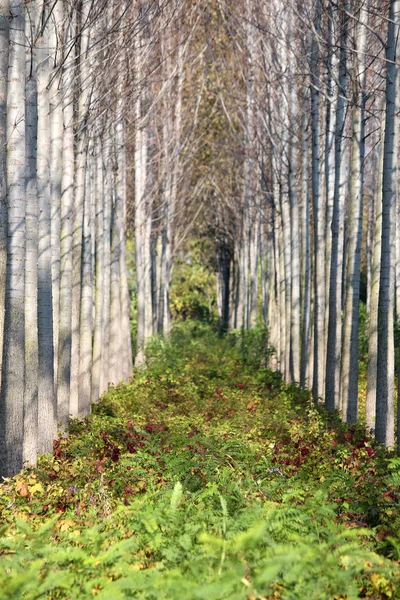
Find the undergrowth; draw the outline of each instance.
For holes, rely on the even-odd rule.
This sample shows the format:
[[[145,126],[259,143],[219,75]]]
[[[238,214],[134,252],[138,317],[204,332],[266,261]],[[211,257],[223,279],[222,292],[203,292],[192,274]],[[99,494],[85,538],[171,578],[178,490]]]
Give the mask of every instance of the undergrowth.
[[[366,437],[361,427],[348,428],[313,405],[308,392],[284,384],[279,374],[267,371],[263,331],[244,335],[237,333],[221,338],[207,326],[186,322],[175,328],[169,342],[157,338],[149,345],[147,367],[136,374],[131,384],[114,389],[93,407],[92,415],[82,421],[73,421],[69,437],[54,443],[54,454],[41,457],[37,469],[26,469],[0,486],[0,599],[71,599],[219,600],[306,599],[400,598],[400,514],[398,500],[400,493],[400,460],[389,458]]]

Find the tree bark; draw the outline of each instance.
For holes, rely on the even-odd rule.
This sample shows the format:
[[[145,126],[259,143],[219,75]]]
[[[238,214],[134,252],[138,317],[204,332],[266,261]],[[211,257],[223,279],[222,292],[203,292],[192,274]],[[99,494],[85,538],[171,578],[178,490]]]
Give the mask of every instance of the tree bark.
[[[24,379],[25,349],[24,318],[25,292],[25,277],[24,273],[25,257],[25,92],[25,24],[24,3],[20,0],[11,0],[10,4],[3,2],[3,16],[1,33],[3,69],[7,55],[5,46],[9,39],[9,65],[8,72],[2,72],[1,77],[8,80],[7,93],[7,138],[6,152],[8,216],[7,221],[8,241],[5,307],[4,342],[1,391],[0,400],[0,475],[4,477],[15,475],[22,467],[23,460]],[[12,27],[8,29],[4,14],[12,18]],[[5,97],[3,86],[3,102]]]
[[[325,346],[324,342],[325,324],[324,318],[325,314],[325,251],[324,236],[325,230],[323,217],[324,213],[320,185],[320,122],[320,102],[319,49],[319,40],[314,37],[312,42],[311,99],[312,143],[312,188],[314,231],[314,308],[313,312],[314,332],[314,348],[313,381],[312,388],[313,396],[316,401],[323,395],[323,391],[325,363]],[[315,36],[321,35],[321,18],[322,4],[321,0],[316,0],[314,23]]]
[[[49,54],[49,39],[48,30],[45,25],[47,17],[47,9],[45,3],[41,0],[37,6],[38,29],[37,72],[38,100],[38,133],[37,180],[39,219],[38,278],[38,325],[39,347],[39,379],[38,404],[39,408],[38,441],[38,451],[42,453],[51,452],[53,447],[53,441],[56,436],[57,415],[54,382],[54,359],[52,281],[51,220],[50,165],[50,121],[49,80],[50,69]]]
[[[381,135],[377,183],[375,197],[375,228],[373,240],[372,271],[371,293],[369,317],[368,342],[368,360],[367,383],[366,408],[366,425],[368,430],[375,435],[376,403],[377,378],[378,340],[378,315],[380,272],[382,229],[382,203],[383,181],[384,140],[385,130],[385,121],[382,117]]]
[[[35,23],[32,2],[25,7],[28,17],[25,21],[26,35],[29,45],[26,51],[26,81],[25,85],[26,101],[26,244],[25,271],[25,379],[24,402],[24,433],[23,456],[24,464],[35,466],[37,454],[38,432],[38,365],[39,358],[38,349],[38,229],[37,172],[37,91],[35,50],[33,46],[35,35]]]
[[[334,187],[332,214],[332,227],[329,291],[328,300],[329,304],[326,369],[325,404],[326,409],[331,412],[335,409],[339,409],[340,399],[340,385],[341,363],[342,307],[343,246],[343,237],[346,170],[343,160],[344,131],[346,112],[347,78],[347,53],[348,21],[347,12],[349,7],[347,0],[342,0],[342,11],[340,45],[338,96],[336,106],[335,136],[334,143],[335,154]]]
[[[63,66],[63,134],[61,194],[60,235],[60,281],[59,298],[60,304],[59,315],[58,356],[57,391],[57,419],[64,431],[68,428],[70,410],[71,357],[72,345],[72,258],[73,248],[72,244],[75,167],[74,140],[74,110],[73,106],[74,86],[74,72],[75,60],[73,54],[73,47],[75,35],[75,26],[73,14],[66,14],[66,23],[64,35],[65,47],[65,52],[71,54]]]
[[[392,447],[394,443],[394,370],[393,299],[394,295],[395,225],[396,207],[395,203],[397,179],[398,145],[398,113],[399,103],[397,86],[398,82],[397,50],[400,12],[400,0],[391,0],[389,11],[386,56],[386,107],[383,170],[382,201],[382,223],[381,256],[378,314],[378,346],[377,369],[376,408],[376,440],[385,447]]]
[[[7,170],[6,151],[0,152],[0,383],[1,381],[1,372],[3,361],[4,333],[5,305],[6,289],[7,267],[7,220],[8,216],[7,211],[7,183],[6,176]],[[9,0],[1,0],[0,5],[0,148],[6,148],[7,140],[7,91],[8,71],[9,49],[9,11],[10,5]]]

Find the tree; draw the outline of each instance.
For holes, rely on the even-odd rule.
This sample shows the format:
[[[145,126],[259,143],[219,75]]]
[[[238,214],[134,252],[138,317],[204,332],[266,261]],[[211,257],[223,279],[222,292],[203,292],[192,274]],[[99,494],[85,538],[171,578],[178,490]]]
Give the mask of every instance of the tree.
[[[393,325],[394,270],[394,250],[395,230],[398,140],[397,136],[398,122],[398,94],[397,85],[398,77],[397,54],[398,32],[400,13],[400,0],[391,0],[389,8],[386,53],[386,108],[383,165],[382,200],[382,228],[378,318],[378,339],[376,395],[376,438],[382,445],[390,447],[394,445],[394,348]]]

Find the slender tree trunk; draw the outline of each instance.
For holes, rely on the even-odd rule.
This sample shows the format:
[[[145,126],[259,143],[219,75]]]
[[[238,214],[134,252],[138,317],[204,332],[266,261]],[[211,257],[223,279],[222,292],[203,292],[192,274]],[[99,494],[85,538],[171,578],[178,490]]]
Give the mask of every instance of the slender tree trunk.
[[[269,257],[270,259],[271,247],[268,229],[266,223],[265,206],[259,208],[261,212],[260,237],[259,244],[261,280],[262,304],[263,323],[268,329],[269,325],[268,315],[269,313],[269,303],[270,299],[269,292],[269,287],[271,274],[269,268],[270,264]],[[265,189],[263,191],[265,194]]]
[[[375,218],[375,198],[374,194],[376,191],[376,177],[375,173],[377,173],[379,169],[379,157],[375,152],[372,158],[373,162],[372,166],[373,176],[373,190],[370,195],[368,203],[367,224],[366,247],[367,273],[367,297],[366,306],[367,314],[370,315],[371,297],[371,293],[373,274],[372,275],[373,268],[372,264],[373,260],[374,232]]]
[[[291,380],[297,383],[300,383],[300,267],[300,258],[301,254],[300,243],[299,218],[299,208],[296,179],[298,156],[297,140],[295,138],[293,130],[289,144],[289,190],[291,210],[291,268],[292,272],[291,301],[291,320],[290,324],[291,330],[290,334],[291,344]],[[292,123],[294,124],[297,118],[297,100],[294,84],[291,96],[291,111]]]
[[[306,109],[304,110],[302,121],[302,174],[301,193],[302,197],[301,204],[302,234],[302,305],[301,355],[300,376],[300,386],[304,388],[308,382],[306,376],[310,347],[311,327],[311,320],[310,303],[311,299],[310,254],[309,193],[309,143],[308,139]]]
[[[291,308],[292,286],[291,241],[291,226],[289,192],[289,175],[288,170],[289,166],[285,164],[285,171],[281,176],[281,191],[280,195],[281,203],[281,228],[282,250],[282,270],[281,275],[282,297],[282,308],[285,314],[283,324],[284,322],[284,366],[283,373],[286,381],[290,382],[290,371],[291,339],[290,337],[291,323]]]
[[[108,390],[109,378],[110,319],[110,297],[111,275],[111,218],[112,196],[112,183],[113,175],[112,171],[110,131],[106,127],[105,132],[105,138],[103,141],[103,165],[105,178],[104,197],[104,264],[103,287],[103,337],[102,360],[100,383],[100,394],[104,393]]]
[[[327,410],[331,412],[335,409],[339,409],[340,399],[341,347],[342,319],[342,286],[343,264],[343,237],[346,170],[343,160],[344,126],[345,126],[347,85],[347,51],[348,21],[347,12],[349,7],[347,0],[342,0],[342,18],[341,27],[338,95],[336,107],[335,139],[334,141],[335,157],[334,188],[332,214],[332,232],[329,289],[329,306],[327,344],[325,403]]]
[[[259,254],[260,221],[260,213],[258,205],[253,206],[253,212],[250,242],[250,287],[249,294],[250,292],[249,303],[249,327],[253,327],[256,325],[258,296],[258,276]]]
[[[144,276],[145,308],[145,340],[149,339],[153,333],[152,328],[153,317],[152,313],[151,290],[151,242],[152,220],[153,192],[150,185],[146,185],[146,190],[144,234],[143,255]],[[148,134],[145,135],[148,141]]]
[[[325,306],[325,331],[324,342],[326,343],[325,372],[325,393],[326,395],[327,360],[327,356],[330,298],[329,300],[331,260],[332,252],[332,232],[333,210],[335,191],[335,170],[336,150],[335,146],[336,134],[336,130],[335,123],[337,115],[336,106],[340,92],[339,88],[336,93],[337,69],[337,65],[338,61],[334,49],[334,42],[336,30],[333,9],[330,3],[327,8],[327,24],[328,28],[327,51],[327,74],[326,93],[327,97],[326,108],[325,137],[325,187],[326,209],[325,234],[325,295],[326,299]],[[340,65],[338,75],[340,80]]]
[[[73,56],[68,58],[63,67],[63,84],[64,88],[63,103],[63,134],[61,194],[60,235],[60,294],[58,349],[57,419],[64,431],[68,428],[70,409],[71,358],[72,292],[72,251],[74,176],[75,165],[73,120],[74,116],[73,102],[74,80],[74,66],[75,62]],[[72,15],[65,15],[67,19],[64,36],[66,52],[70,51],[74,42],[75,24]]]
[[[318,400],[323,394],[325,350],[324,338],[325,326],[325,263],[324,236],[325,232],[321,191],[320,186],[320,122],[320,89],[318,40],[314,37],[312,43],[312,76],[311,99],[312,139],[312,187],[314,230],[314,308],[313,312],[314,330],[314,350],[313,383],[312,388],[314,399]],[[319,36],[321,29],[321,18],[322,4],[321,0],[316,0],[314,24],[315,36]]]
[[[366,407],[366,427],[373,435],[375,432],[376,406],[377,376],[378,342],[378,314],[380,271],[382,227],[382,202],[383,180],[384,141],[385,127],[385,121],[382,117],[381,135],[378,170],[377,183],[375,194],[375,228],[373,240],[372,271],[371,293],[369,317],[368,344],[368,361],[367,384]]]
[[[80,31],[85,20],[87,5],[87,0],[83,0],[78,17],[77,29],[80,36],[79,69],[79,80],[78,85],[80,85],[78,103],[76,154],[75,166],[76,170],[75,182],[73,215],[72,284],[72,323],[71,356],[70,405],[70,414],[76,417],[79,413],[79,379],[80,357],[80,331],[82,280],[82,247],[85,192],[85,180],[87,165],[87,122],[89,102],[88,83],[88,60],[89,34],[87,27]]]
[[[279,339],[280,359],[279,357],[280,370],[286,379],[287,367],[286,361],[287,355],[286,351],[287,349],[286,334],[287,336],[286,311],[286,285],[285,260],[284,244],[283,229],[282,210],[280,213],[278,220],[278,228],[277,243],[278,241],[277,255],[279,263],[279,281],[278,285],[279,295],[279,316],[280,334]],[[280,197],[280,206],[282,206],[281,199]],[[281,197],[281,187],[279,193]]]
[[[131,378],[133,373],[132,352],[130,324],[130,297],[128,283],[126,260],[127,260],[126,245],[126,184],[125,143],[123,137],[123,129],[121,133],[122,139],[118,142],[118,136],[117,141],[119,150],[118,155],[118,163],[119,167],[117,177],[117,194],[121,194],[121,208],[122,212],[121,219],[121,239],[120,244],[121,248],[120,257],[121,313],[121,325],[124,362],[123,379],[127,381]]]
[[[135,361],[136,366],[140,366],[144,362],[145,324],[145,267],[144,263],[145,257],[143,250],[145,241],[145,188],[147,164],[147,138],[143,123],[143,96],[141,86],[141,82],[143,74],[143,45],[142,34],[139,34],[141,39],[136,41],[135,54],[135,70],[137,85],[135,107],[136,126],[135,139],[135,236],[136,262],[137,290],[137,349]]]
[[[397,179],[398,147],[398,114],[399,102],[397,86],[398,82],[397,49],[399,29],[400,7],[400,0],[391,0],[389,12],[386,54],[386,112],[383,165],[381,258],[378,314],[378,342],[377,365],[376,410],[376,440],[385,447],[392,447],[394,443],[394,350],[393,317],[394,276],[395,205]]]
[[[95,313],[94,330],[93,353],[92,398],[92,402],[96,402],[99,398],[101,393],[100,389],[104,339],[103,340],[104,328],[104,295],[104,241],[105,237],[104,226],[104,204],[105,200],[103,190],[103,180],[104,174],[103,169],[102,142],[99,136],[96,146],[96,171],[95,175],[96,179],[96,214],[95,235],[96,239],[95,254]]]
[[[90,413],[92,377],[92,351],[93,329],[93,281],[92,258],[92,193],[93,195],[92,182],[93,140],[90,132],[90,136],[86,160],[84,201],[83,214],[81,282],[80,327],[79,335],[80,341],[79,372],[79,389],[78,414],[84,416]],[[117,290],[119,291],[119,281]]]
[[[54,368],[55,388],[57,391],[58,375],[58,351],[59,329],[60,285],[60,230],[61,208],[61,196],[63,135],[63,103],[61,81],[62,71],[60,67],[62,63],[64,9],[63,2],[57,0],[49,22],[49,36],[51,69],[50,98],[50,131],[51,135],[50,148],[50,180],[51,202],[51,238],[52,260],[52,289],[53,313],[54,361]]]
[[[40,453],[51,452],[53,447],[53,441],[56,435],[57,416],[54,383],[53,309],[52,298],[52,264],[51,241],[51,204],[50,181],[50,108],[49,93],[48,89],[50,69],[49,56],[49,39],[47,27],[44,26],[47,18],[46,4],[42,1],[38,3],[38,31],[39,35],[37,52],[38,60],[37,74],[38,96],[38,133],[37,181],[39,218],[38,281],[38,324],[39,346],[39,377],[38,408],[40,416],[38,426],[38,449]]]
[[[26,38],[30,44],[26,52],[26,81],[25,85],[26,101],[26,244],[25,281],[25,379],[24,402],[24,434],[23,457],[24,464],[35,466],[37,453],[38,431],[38,298],[38,222],[37,181],[36,176],[37,164],[37,86],[35,68],[35,51],[32,45],[35,37],[34,14],[30,14],[32,10],[32,2],[26,9],[28,17],[25,22],[26,32]]]
[[[368,6],[363,3],[359,13],[359,21],[356,26],[356,51],[354,55],[354,84],[352,115],[352,133],[351,146],[349,224],[347,249],[346,254],[345,301],[343,323],[341,389],[341,408],[344,421],[355,423],[358,417],[358,339],[359,317],[360,271],[360,262],[362,231],[364,152],[364,123],[365,101],[365,57],[367,34]]]
[[[121,233],[121,216],[122,208],[121,204],[122,198],[118,196],[117,188],[115,184],[115,176],[114,179],[115,192],[114,197],[114,205],[112,209],[111,244],[111,294],[110,317],[110,367],[109,376],[110,382],[116,385],[120,383],[122,378],[122,368],[121,359],[122,347],[121,324],[120,280],[120,263]]]
[[[7,138],[6,152],[8,215],[8,241],[5,309],[4,342],[1,391],[0,400],[0,476],[12,476],[21,469],[23,462],[24,376],[25,354],[24,317],[25,293],[25,278],[24,269],[20,266],[25,264],[25,109],[25,23],[24,6],[22,0],[13,0],[9,3],[2,2],[2,14],[11,15],[12,25],[9,30],[3,15],[1,34],[2,54],[2,65],[4,69],[7,52],[5,46],[9,39],[9,59],[8,78],[7,71],[1,73],[3,81],[8,79],[7,96]],[[5,98],[3,82],[3,107]]]
[[[284,319],[284,312],[282,312],[282,296],[281,292],[282,266],[282,258],[280,236],[280,216],[277,208],[279,205],[279,186],[275,173],[274,175],[275,179],[273,187],[274,193],[273,221],[274,227],[274,249],[275,281],[276,317],[274,320],[274,334],[273,338],[275,342],[272,347],[276,348],[276,367],[283,373],[283,368],[282,347],[284,347],[284,340],[282,333],[284,334],[284,327],[282,323]]]
[[[6,156],[6,152],[2,151],[0,154],[0,383],[1,381],[1,372],[3,361],[4,331],[5,307],[7,268],[7,187],[6,173],[7,171]],[[6,148],[7,140],[7,91],[8,71],[9,49],[9,14],[10,4],[9,0],[1,0],[0,3],[0,148]]]

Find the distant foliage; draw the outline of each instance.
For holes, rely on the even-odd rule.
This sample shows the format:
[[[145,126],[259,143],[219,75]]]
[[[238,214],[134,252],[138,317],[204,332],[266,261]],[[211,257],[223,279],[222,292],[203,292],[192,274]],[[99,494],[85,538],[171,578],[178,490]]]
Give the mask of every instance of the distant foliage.
[[[204,249],[201,241],[192,240],[188,243],[188,247],[178,257],[173,273],[173,278],[171,292],[171,315],[175,318],[184,320],[195,319],[205,322],[211,322],[217,318],[216,289],[216,277],[213,269],[209,262],[210,251]]]
[[[269,330],[265,325],[260,323],[255,327],[248,330],[243,329],[234,331],[229,334],[229,338],[234,348],[239,354],[244,363],[248,366],[256,368],[267,367],[273,350],[270,346],[269,341]]]

